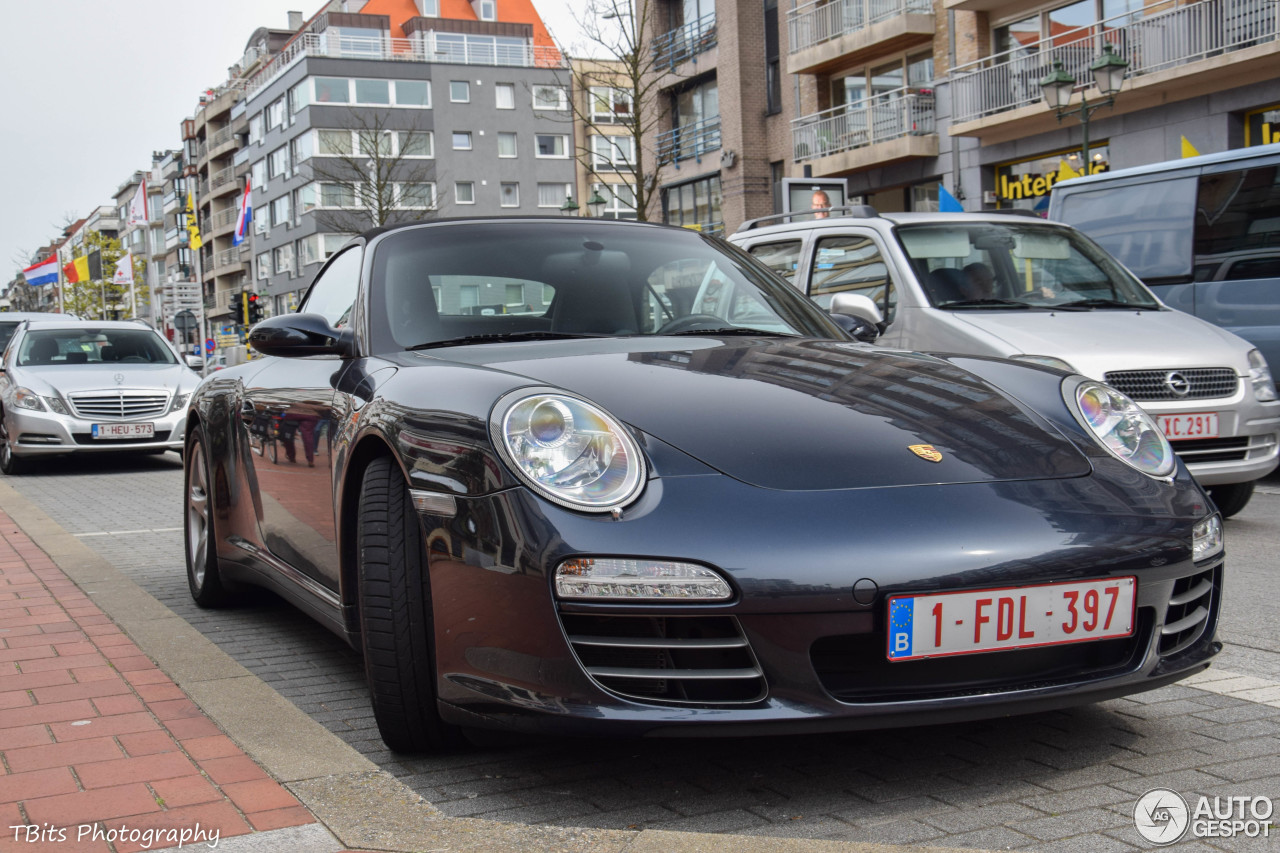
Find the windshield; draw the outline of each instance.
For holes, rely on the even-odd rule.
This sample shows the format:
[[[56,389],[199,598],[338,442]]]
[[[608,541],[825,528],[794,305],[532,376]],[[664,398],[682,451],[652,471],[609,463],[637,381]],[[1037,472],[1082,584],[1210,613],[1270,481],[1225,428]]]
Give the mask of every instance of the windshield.
[[[608,336],[641,336],[708,333],[782,335],[848,339],[821,310],[762,269],[744,253],[691,231],[623,224],[516,221],[512,222],[464,223],[392,233],[379,244],[375,254],[372,316],[397,349],[520,339]]]
[[[131,364],[176,364],[176,358],[162,339],[154,331],[139,329],[91,328],[30,331],[23,339],[17,357],[17,366],[104,365]]]
[[[1058,226],[1021,223],[980,222],[903,225],[897,229],[899,240],[933,306],[946,309],[979,307],[1017,309],[1036,307],[1087,310],[1097,308],[1159,308],[1158,303],[1149,291],[1112,258],[1075,230]]]
[[[18,325],[18,322],[0,322],[0,354],[4,351],[12,337]]]

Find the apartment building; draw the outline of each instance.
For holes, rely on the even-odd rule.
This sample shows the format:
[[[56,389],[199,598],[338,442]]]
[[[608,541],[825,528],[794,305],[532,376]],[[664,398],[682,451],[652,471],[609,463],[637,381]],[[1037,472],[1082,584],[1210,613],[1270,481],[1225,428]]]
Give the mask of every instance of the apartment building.
[[[134,316],[147,319],[158,327],[161,319],[159,300],[154,297],[167,272],[165,226],[166,213],[164,207],[165,183],[157,167],[167,157],[173,157],[178,152],[153,152],[151,168],[134,172],[120,184],[114,194],[119,225],[118,236],[125,251],[132,252],[134,258],[145,261],[145,275],[136,281],[133,290],[134,304],[125,316]],[[129,216],[130,204],[140,185],[145,182],[147,186],[146,199],[146,222],[130,223]],[[104,270],[104,275],[115,272]]]
[[[636,219],[637,143],[634,132],[635,113],[632,88],[621,62],[596,59],[574,59],[571,94],[574,104],[574,135],[577,169],[573,198],[579,214],[611,219]]]
[[[557,213],[571,194],[575,179],[573,124],[565,62],[528,0],[477,0],[467,3],[432,0],[350,0],[330,3],[303,24],[275,58],[246,83],[247,156],[253,189],[253,288],[270,297],[269,308],[276,312],[292,310],[321,264],[353,234],[377,225],[441,216]]]
[[[1088,125],[1090,172],[1180,158],[1184,138],[1202,154],[1280,140],[1280,17],[1275,0],[1079,0],[1072,2],[1029,3],[1024,0],[942,0],[946,10],[966,14],[972,22],[971,42],[979,55],[950,70],[952,111],[948,133],[977,143],[963,152],[958,177],[965,187],[981,188],[986,206],[1045,209],[1049,189],[1060,175],[1083,172],[1081,147],[1083,127],[1077,115],[1061,121],[1042,103],[1040,81],[1058,65],[1077,80],[1076,106],[1082,94],[1095,104],[1102,100],[1091,82],[1089,67],[1108,46],[1128,64],[1127,78],[1113,105],[1096,111]]]

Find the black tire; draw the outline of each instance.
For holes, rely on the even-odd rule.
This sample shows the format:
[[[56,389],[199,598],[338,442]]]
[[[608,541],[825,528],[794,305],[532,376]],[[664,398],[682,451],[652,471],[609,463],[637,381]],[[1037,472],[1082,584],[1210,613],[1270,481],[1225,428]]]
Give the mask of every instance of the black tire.
[[[382,739],[392,751],[403,753],[440,752],[458,748],[463,743],[459,729],[440,720],[436,704],[434,632],[431,595],[425,564],[421,527],[401,470],[390,457],[379,457],[367,467],[361,486],[357,524],[359,608],[365,667],[375,717]]]
[[[188,436],[184,454],[184,542],[189,590],[195,603],[202,608],[217,608],[231,603],[234,597],[222,578],[218,560],[211,485],[213,481],[211,463],[207,450],[208,444],[201,426],[197,426]]]
[[[1242,483],[1210,486],[1205,489],[1224,518],[1232,517],[1242,511],[1249,502],[1254,491],[1255,481]]]
[[[7,475],[21,475],[27,471],[27,460],[21,458],[14,455],[10,447],[7,422],[2,411],[0,411],[0,471]]]

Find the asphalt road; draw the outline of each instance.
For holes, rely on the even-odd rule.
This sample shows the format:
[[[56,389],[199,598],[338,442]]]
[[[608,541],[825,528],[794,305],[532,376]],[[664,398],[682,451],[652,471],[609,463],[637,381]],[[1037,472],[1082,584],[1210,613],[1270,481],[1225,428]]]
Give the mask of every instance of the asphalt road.
[[[985,722],[844,735],[698,741],[529,740],[451,756],[405,759],[386,752],[373,725],[359,657],[339,640],[269,593],[256,594],[238,610],[201,611],[191,603],[186,587],[181,538],[181,464],[173,454],[160,457],[50,460],[37,475],[9,478],[9,483],[294,703],[450,815],[609,828],[638,827],[981,848],[1102,851],[1145,848],[1130,817],[1137,797],[1156,786],[1188,794],[1280,796],[1280,702],[1253,701],[1185,684],[1080,709]],[[1227,523],[1228,581],[1220,635],[1228,647],[1214,667],[1280,684],[1280,484],[1273,475],[1243,514]],[[1184,841],[1177,849],[1280,850],[1274,840]]]

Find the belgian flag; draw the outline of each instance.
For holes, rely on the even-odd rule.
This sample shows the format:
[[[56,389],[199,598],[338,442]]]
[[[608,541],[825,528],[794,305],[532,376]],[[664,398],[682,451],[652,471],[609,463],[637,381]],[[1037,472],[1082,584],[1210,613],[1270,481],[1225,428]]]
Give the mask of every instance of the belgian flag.
[[[62,267],[67,283],[78,283],[93,280],[102,280],[102,267],[100,251],[96,250],[89,255],[76,258]]]

